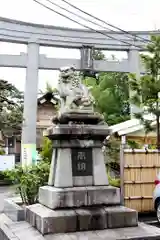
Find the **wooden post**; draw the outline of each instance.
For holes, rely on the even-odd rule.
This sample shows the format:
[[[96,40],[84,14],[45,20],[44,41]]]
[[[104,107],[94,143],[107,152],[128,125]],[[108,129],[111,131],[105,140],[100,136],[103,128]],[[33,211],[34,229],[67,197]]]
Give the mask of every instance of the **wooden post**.
[[[120,189],[121,205],[124,205],[124,152],[125,140],[125,136],[122,136],[121,138],[120,153]]]

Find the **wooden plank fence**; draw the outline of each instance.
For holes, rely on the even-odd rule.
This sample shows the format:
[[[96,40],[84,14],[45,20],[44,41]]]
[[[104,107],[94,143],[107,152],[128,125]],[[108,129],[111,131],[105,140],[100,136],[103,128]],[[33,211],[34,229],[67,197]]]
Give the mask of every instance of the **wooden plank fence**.
[[[123,149],[122,147],[121,152],[121,197],[122,203],[126,206],[130,208],[135,209],[139,212],[146,212],[154,210],[153,201],[152,199],[154,187],[155,187],[154,182],[156,178],[157,174],[160,170],[160,153],[156,150],[148,150],[148,151],[140,149],[135,149],[134,151],[129,149]]]

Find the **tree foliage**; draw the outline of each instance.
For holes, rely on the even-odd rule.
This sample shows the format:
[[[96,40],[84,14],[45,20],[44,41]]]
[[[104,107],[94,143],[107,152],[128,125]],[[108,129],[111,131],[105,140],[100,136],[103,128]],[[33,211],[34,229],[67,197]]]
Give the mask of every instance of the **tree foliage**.
[[[43,140],[42,149],[40,153],[41,157],[43,161],[46,161],[50,163],[51,161],[53,150],[53,144],[51,140],[50,140],[46,137],[44,137]]]
[[[41,95],[42,94],[49,93],[58,94],[58,92],[56,88],[52,86],[48,81],[46,84],[46,86],[45,91],[40,90]]]
[[[23,104],[22,106],[23,97],[19,90],[16,87],[4,80],[0,80],[0,130],[4,132],[8,132],[20,129],[22,121],[22,116]]]
[[[92,93],[95,99],[95,107],[99,112],[103,114],[106,121],[109,125],[118,124],[116,123],[122,122],[129,119],[130,115],[129,100],[129,90],[128,86],[129,84],[128,79],[128,75],[123,73],[109,72],[111,73],[100,73],[98,79],[94,78],[89,78],[89,77],[84,79],[84,83],[88,86],[92,86]],[[101,60],[105,58],[103,53],[100,51],[95,51],[94,56],[95,60]]]
[[[105,57],[104,53],[100,50],[94,50],[93,53],[93,59],[98,60],[104,60],[105,58]]]
[[[159,106],[160,102],[160,51],[160,36],[152,36],[151,39],[151,43],[148,44],[147,48],[148,54],[146,55],[142,54],[141,57],[143,62],[146,69],[146,74],[137,79],[135,75],[133,74],[130,75],[130,86],[134,93],[132,99],[131,99],[134,104],[141,107],[142,111],[137,114],[136,115],[137,118],[141,120],[142,124],[144,125],[146,134],[151,131],[153,130],[152,124],[152,120],[146,120],[145,116],[147,112],[148,113],[153,115],[151,116],[155,116],[157,124],[156,128],[157,130],[157,144],[159,149],[160,147],[160,128],[159,126],[160,110]]]

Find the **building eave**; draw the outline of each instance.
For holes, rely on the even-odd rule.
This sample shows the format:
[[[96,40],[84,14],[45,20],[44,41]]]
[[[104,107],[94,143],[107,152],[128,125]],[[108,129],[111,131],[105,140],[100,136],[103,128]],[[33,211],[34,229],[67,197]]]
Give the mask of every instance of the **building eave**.
[[[141,123],[139,119],[132,119],[115,125],[110,126],[109,129],[111,130],[111,134],[117,133],[119,137],[120,136],[121,136],[136,132],[141,130],[145,128],[144,127]],[[151,124],[151,126],[155,126],[156,125],[155,116],[153,116],[150,114],[146,115],[143,117],[147,120],[154,121]]]
[[[44,94],[37,99],[38,105],[43,104],[48,101],[54,105],[57,105],[59,100],[58,101],[58,97],[56,97],[53,93],[49,92],[48,92]]]

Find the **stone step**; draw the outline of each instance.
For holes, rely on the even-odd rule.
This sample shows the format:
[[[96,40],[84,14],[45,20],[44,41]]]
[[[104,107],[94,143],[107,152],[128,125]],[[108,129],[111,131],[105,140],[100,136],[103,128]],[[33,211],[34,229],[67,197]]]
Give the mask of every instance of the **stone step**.
[[[105,204],[106,205],[120,205],[120,189],[112,186],[97,186],[83,187],[61,188],[57,188],[49,186],[43,186],[45,187],[40,187],[39,192],[39,203],[48,207],[51,209],[62,208],[75,207],[88,206]]]
[[[108,207],[100,206],[102,207],[95,207],[74,209],[52,210],[40,204],[34,204],[26,208],[26,221],[30,223],[34,227],[42,234],[57,233],[64,233],[80,231],[95,230],[101,230],[109,228],[111,229],[114,228],[132,227],[138,225],[138,215],[136,211],[122,206]]]

